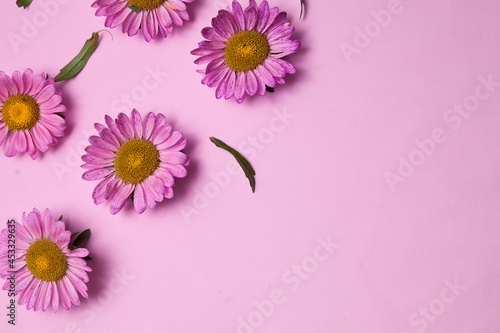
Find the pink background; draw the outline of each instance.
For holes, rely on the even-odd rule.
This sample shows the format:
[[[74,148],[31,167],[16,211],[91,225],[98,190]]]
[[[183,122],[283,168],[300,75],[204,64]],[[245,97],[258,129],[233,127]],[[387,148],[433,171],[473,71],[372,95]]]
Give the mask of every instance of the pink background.
[[[0,223],[35,208],[50,208],[55,216],[64,215],[68,228],[76,232],[90,227],[93,235],[87,245],[93,257],[89,299],[70,311],[33,312],[18,307],[15,329],[7,324],[6,309],[10,298],[0,292],[0,332],[301,332],[389,332],[400,333],[427,332],[500,333],[499,217],[500,185],[500,83],[500,1],[430,0],[308,1],[304,19],[299,20],[299,0],[271,0],[288,14],[303,45],[298,54],[288,58],[298,69],[274,94],[246,100],[242,105],[214,98],[215,90],[202,85],[190,52],[202,38],[200,32],[229,0],[199,0],[188,6],[192,20],[166,38],[149,44],[139,37],[129,38],[117,29],[112,30],[114,41],[105,32],[95,54],[79,77],[57,85],[64,93],[69,129],[59,144],[35,162],[27,156],[8,158],[0,155]],[[103,122],[105,113],[115,117],[120,111],[131,112],[127,103],[143,112],[160,112],[189,139],[186,151],[192,159],[188,177],[178,182],[174,198],[138,216],[129,205],[115,217],[110,215],[107,204],[95,206],[90,196],[96,183],[81,180],[80,157],[96,122]],[[28,10],[18,9],[12,0],[0,2],[0,69],[8,74],[28,67],[54,75],[77,53],[92,31],[104,29],[104,18],[95,17],[89,1],[35,0]],[[242,150],[256,169],[257,190],[253,195],[244,174],[233,172],[232,157],[207,140],[211,134]],[[471,111],[455,112],[462,103]],[[25,38],[16,45],[12,38]],[[326,250],[321,243],[333,242]],[[362,37],[360,29],[370,34]]]

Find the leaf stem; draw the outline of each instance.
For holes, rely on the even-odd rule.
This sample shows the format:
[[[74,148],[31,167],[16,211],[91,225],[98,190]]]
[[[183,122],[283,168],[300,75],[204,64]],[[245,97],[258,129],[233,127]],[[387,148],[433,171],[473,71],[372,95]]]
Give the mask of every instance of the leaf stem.
[[[212,136],[208,138],[218,147],[227,151],[234,156],[236,160],[243,170],[245,175],[248,179],[253,193],[255,192],[255,184],[256,186],[255,177],[255,171],[251,165],[246,158],[242,156],[239,152],[222,141]]]

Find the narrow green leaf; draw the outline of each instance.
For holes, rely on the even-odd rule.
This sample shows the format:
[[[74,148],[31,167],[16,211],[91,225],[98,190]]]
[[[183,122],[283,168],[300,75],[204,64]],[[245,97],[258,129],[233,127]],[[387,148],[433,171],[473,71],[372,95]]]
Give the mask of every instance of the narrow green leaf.
[[[17,0],[16,3],[16,4],[18,7],[22,7],[26,8],[31,4],[32,0]]]
[[[301,13],[300,11],[299,19],[302,19],[303,14],[304,10],[304,0],[300,0],[301,6]]]
[[[70,241],[71,240],[81,232],[74,232],[76,233],[72,233],[70,237]]]
[[[129,7],[132,11],[136,12],[140,10],[141,8],[137,6],[131,5],[129,5]]]
[[[266,91],[272,93],[276,90],[272,87],[266,86]]]
[[[240,165],[249,181],[252,191],[255,192],[255,172],[251,165],[246,158],[242,156],[239,152],[229,146],[222,141],[214,137],[210,137],[211,142],[212,142],[218,147],[227,151],[234,156],[239,165]]]
[[[58,220],[61,221],[63,219],[63,215],[61,215]]]
[[[90,237],[90,229],[85,229],[87,230],[82,231],[75,239],[72,244],[73,246],[77,247],[86,240]]]
[[[87,257],[81,258],[84,259],[85,261],[89,261],[94,260],[89,256],[85,256]]]
[[[99,38],[99,31],[97,32],[93,32],[91,37],[85,42],[83,47],[77,56],[70,61],[67,65],[60,70],[60,73],[53,79],[57,82],[69,79],[75,76],[84,68],[93,52],[94,52],[98,44]]]

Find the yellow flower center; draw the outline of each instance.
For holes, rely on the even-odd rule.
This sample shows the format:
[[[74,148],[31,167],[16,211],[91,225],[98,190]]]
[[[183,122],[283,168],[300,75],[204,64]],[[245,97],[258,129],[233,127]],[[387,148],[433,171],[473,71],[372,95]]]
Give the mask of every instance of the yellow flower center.
[[[2,117],[4,122],[10,130],[26,130],[32,128],[40,118],[40,109],[35,99],[28,95],[24,94],[10,95],[3,104],[1,109]]]
[[[68,265],[66,255],[59,248],[56,243],[46,238],[42,238],[33,242],[28,249],[26,255],[26,261],[29,271],[37,278],[46,281],[55,281],[65,276]]]
[[[127,2],[134,6],[139,7],[139,8],[148,10],[156,8],[166,1],[164,0],[127,0]]]
[[[134,138],[122,144],[116,154],[114,161],[116,176],[126,183],[135,184],[140,183],[149,176],[156,170],[160,163],[159,154],[154,145],[149,140]]]
[[[255,68],[265,60],[269,51],[269,47],[267,39],[262,33],[254,30],[248,31],[241,31],[230,37],[226,43],[225,54],[225,62],[233,71],[240,72],[250,70]]]

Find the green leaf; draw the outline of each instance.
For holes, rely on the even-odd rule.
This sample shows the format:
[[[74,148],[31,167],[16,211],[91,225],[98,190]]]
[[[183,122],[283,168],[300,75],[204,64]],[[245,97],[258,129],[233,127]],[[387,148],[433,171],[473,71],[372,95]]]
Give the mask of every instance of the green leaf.
[[[129,7],[132,11],[136,12],[140,10],[142,8],[137,6],[131,5],[129,5]]]
[[[61,221],[63,219],[63,215],[61,215],[58,220]]]
[[[304,0],[300,0],[301,6],[301,13],[300,11],[299,19],[302,19],[303,14],[304,10]]]
[[[72,240],[75,236],[79,234],[79,232],[74,232],[76,233],[72,233],[70,237],[70,240]]]
[[[89,261],[94,260],[89,256],[85,256],[87,257],[81,258],[84,259],[85,261]]]
[[[248,160],[242,156],[239,152],[229,146],[222,141],[214,137],[210,137],[211,142],[212,142],[218,147],[227,151],[234,156],[236,160],[242,168],[245,174],[249,181],[252,191],[255,192],[255,172]]]
[[[90,229],[85,229],[87,230],[82,231],[75,239],[71,245],[77,247],[86,240],[90,237]]]
[[[22,7],[26,8],[31,4],[32,0],[17,0],[16,3],[16,4],[18,7]]]
[[[57,82],[69,79],[75,76],[84,68],[93,52],[94,52],[98,44],[99,38],[99,32],[93,32],[91,37],[85,42],[83,47],[77,56],[70,61],[67,65],[60,70],[60,73],[53,79]]]
[[[276,90],[272,87],[266,86],[266,91],[272,93]]]

